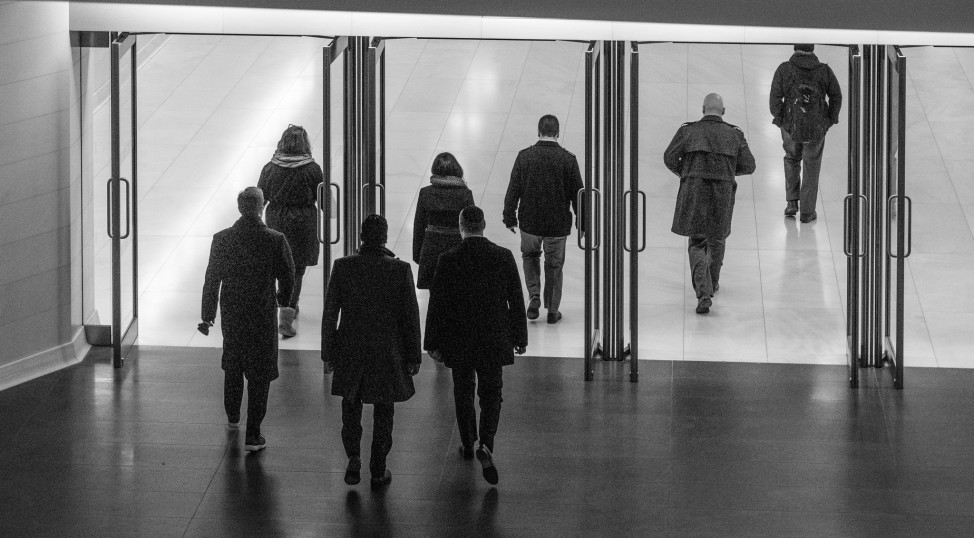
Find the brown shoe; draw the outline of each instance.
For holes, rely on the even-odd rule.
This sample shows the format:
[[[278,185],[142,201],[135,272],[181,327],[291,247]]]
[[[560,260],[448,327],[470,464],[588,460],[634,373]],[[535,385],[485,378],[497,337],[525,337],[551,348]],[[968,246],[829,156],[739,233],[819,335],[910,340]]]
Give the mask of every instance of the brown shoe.
[[[798,200],[792,200],[787,202],[786,208],[784,211],[784,215],[787,217],[794,217],[798,212]]]
[[[801,213],[800,218],[800,223],[808,223],[817,220],[817,213],[813,211],[809,213]]]

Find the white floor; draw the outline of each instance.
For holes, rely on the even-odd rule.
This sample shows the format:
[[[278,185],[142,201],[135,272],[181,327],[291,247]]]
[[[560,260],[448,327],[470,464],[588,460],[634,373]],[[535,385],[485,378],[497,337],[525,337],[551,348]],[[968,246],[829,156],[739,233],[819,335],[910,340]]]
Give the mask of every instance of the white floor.
[[[774,68],[791,55],[790,46],[656,44],[641,46],[640,183],[648,198],[647,248],[640,258],[639,351],[644,359],[845,364],[844,305],[846,260],[842,252],[842,202],[846,188],[846,119],[828,134],[822,173],[817,222],[806,224],[783,218],[784,194],[780,134],[770,122],[767,97]],[[280,133],[290,123],[304,125],[313,136],[316,159],[322,155],[321,40],[308,38],[174,36],[139,69],[139,138],[140,344],[188,346],[221,346],[219,330],[205,338],[196,332],[203,275],[212,234],[236,220],[235,195],[243,187],[255,184],[262,165],[270,158]],[[418,189],[428,181],[430,161],[437,152],[450,151],[459,158],[476,199],[488,215],[487,237],[517,252],[519,240],[501,224],[503,196],[516,152],[535,142],[537,118],[549,112],[562,119],[562,144],[583,159],[584,45],[577,43],[405,39],[387,42],[387,140],[389,245],[403,260],[411,257],[412,216]],[[974,49],[906,48],[908,71],[907,192],[913,199],[913,252],[907,263],[907,366],[974,367],[974,201]],[[698,119],[704,94],[720,92],[727,108],[725,119],[744,130],[758,162],[755,175],[739,178],[735,215],[718,296],[709,316],[695,315],[683,238],[669,232],[678,181],[662,165],[662,152],[681,122]],[[573,246],[568,252],[562,323],[531,323],[528,355],[582,357],[582,252]],[[282,341],[282,348],[318,349],[322,303],[321,264],[306,275],[297,337]],[[832,66],[845,89],[847,78],[847,48],[819,46],[817,55]],[[341,86],[333,83],[334,117],[340,118]],[[340,162],[335,163],[332,180],[340,183]],[[425,312],[426,292],[418,291],[421,310]],[[333,130],[340,143],[340,122]],[[337,64],[332,79],[341,80]]]

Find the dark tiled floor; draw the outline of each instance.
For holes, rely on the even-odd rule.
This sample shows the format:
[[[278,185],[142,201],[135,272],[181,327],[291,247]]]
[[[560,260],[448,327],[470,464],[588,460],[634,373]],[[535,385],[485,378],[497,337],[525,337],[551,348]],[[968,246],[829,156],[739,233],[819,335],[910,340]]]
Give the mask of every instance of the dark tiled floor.
[[[594,383],[582,382],[580,360],[524,358],[505,371],[504,406],[496,453],[502,481],[493,489],[481,478],[478,464],[458,457],[449,372],[427,361],[417,379],[417,396],[396,408],[395,444],[389,463],[395,480],[382,494],[342,482],[345,460],[340,440],[340,400],[329,395],[330,382],[314,352],[281,352],[282,377],[272,385],[269,412],[264,424],[268,449],[245,457],[240,434],[225,427],[219,349],[143,348],[119,371],[112,370],[104,349],[96,350],[84,363],[0,393],[0,536],[419,536],[971,536],[974,525],[974,370],[911,369],[906,390],[895,392],[885,371],[862,371],[862,388],[850,390],[842,366],[643,361],[639,384],[628,383],[627,364],[599,363]],[[372,430],[367,410],[365,456]]]

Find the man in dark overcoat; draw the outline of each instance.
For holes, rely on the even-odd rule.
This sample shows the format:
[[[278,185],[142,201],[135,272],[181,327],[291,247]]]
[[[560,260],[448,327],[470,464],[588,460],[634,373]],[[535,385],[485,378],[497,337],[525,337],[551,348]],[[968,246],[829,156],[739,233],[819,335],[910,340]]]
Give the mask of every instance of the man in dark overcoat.
[[[703,118],[696,122],[685,123],[679,129],[664,153],[664,162],[668,169],[681,178],[671,232],[689,237],[688,250],[693,285],[698,301],[696,313],[707,314],[712,304],[712,298],[719,286],[719,277],[724,255],[726,237],[730,235],[737,184],[734,176],[752,174],[755,169],[755,162],[742,130],[721,120],[725,110],[721,95],[711,93],[705,97],[703,105]]]
[[[460,244],[440,256],[430,291],[424,347],[434,359],[442,360],[452,371],[457,422],[461,440],[460,454],[466,459],[472,459],[479,432],[480,445],[475,453],[483,468],[484,478],[491,484],[498,483],[498,474],[493,462],[494,438],[498,427],[502,398],[502,367],[513,364],[515,353],[524,354],[527,344],[527,322],[520,278],[515,260],[510,250],[496,245],[482,236],[485,226],[483,210],[475,206],[469,206],[460,213],[459,226],[463,238]],[[478,428],[474,400],[475,388],[479,399],[481,414]]]
[[[224,344],[222,367],[225,372],[225,406],[230,426],[235,428],[239,422],[245,376],[248,384],[248,406],[245,445],[246,451],[256,451],[264,448],[267,442],[259,429],[265,414],[270,382],[278,377],[278,361],[277,306],[288,304],[293,289],[294,267],[289,246],[283,234],[266,227],[261,218],[264,202],[261,189],[249,186],[238,194],[238,206],[241,216],[234,225],[214,235],[205,276],[202,300],[202,327],[213,324],[219,303]]]
[[[386,459],[392,445],[394,403],[408,400],[415,392],[412,376],[418,373],[422,357],[419,313],[411,266],[385,248],[388,226],[381,215],[368,215],[361,226],[362,245],[357,254],[335,260],[325,299],[322,326],[322,357],[327,369],[333,368],[332,394],[342,397],[342,438],[348,461],[345,480],[351,486],[360,481],[360,443],[362,435],[361,417],[364,403],[373,404],[374,422],[370,464],[371,486],[379,489],[391,483],[391,473],[386,467]]]

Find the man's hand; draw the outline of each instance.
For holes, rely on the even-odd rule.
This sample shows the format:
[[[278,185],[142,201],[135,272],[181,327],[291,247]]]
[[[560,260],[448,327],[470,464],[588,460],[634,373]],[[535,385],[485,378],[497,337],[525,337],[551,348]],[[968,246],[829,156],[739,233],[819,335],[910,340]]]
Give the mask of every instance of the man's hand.
[[[516,226],[508,226],[508,228],[511,232],[516,234]]]
[[[411,376],[413,376],[417,375],[420,369],[420,365],[421,364],[418,363],[414,364],[410,364],[406,366],[406,373]]]
[[[519,355],[523,355],[526,351],[526,346],[515,346],[514,350],[515,354]]]
[[[209,332],[209,328],[213,325],[213,321],[207,321],[205,320],[197,325],[197,330],[204,335],[208,336]]]
[[[437,350],[431,350],[427,352],[429,353],[429,354],[432,359],[438,362],[443,362],[443,358],[441,353]]]

